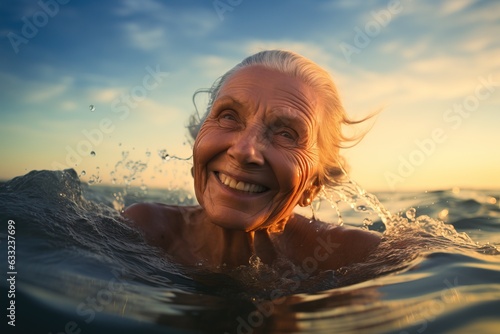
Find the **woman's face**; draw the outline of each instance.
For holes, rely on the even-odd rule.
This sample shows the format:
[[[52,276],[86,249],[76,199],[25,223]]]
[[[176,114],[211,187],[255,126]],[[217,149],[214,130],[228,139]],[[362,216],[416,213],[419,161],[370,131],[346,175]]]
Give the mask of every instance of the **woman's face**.
[[[204,208],[210,220],[222,227],[250,231],[282,221],[288,218],[300,200],[304,191],[311,189],[316,180],[318,157],[317,137],[320,122],[319,101],[311,88],[300,80],[260,66],[250,66],[239,70],[226,80],[219,93],[206,120],[203,124],[194,144],[194,170],[195,190],[198,201]]]

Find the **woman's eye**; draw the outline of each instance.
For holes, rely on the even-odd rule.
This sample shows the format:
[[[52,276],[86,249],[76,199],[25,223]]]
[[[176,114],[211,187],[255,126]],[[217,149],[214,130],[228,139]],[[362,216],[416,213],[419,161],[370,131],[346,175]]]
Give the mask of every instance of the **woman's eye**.
[[[218,117],[219,124],[222,126],[230,126],[234,125],[237,121],[238,119],[237,117],[233,111],[225,111],[221,113],[220,113]]]
[[[285,138],[289,139],[293,139],[293,136],[288,132],[284,131],[280,133],[279,134],[279,135]]]
[[[276,133],[280,139],[281,140],[285,140],[289,142],[294,142],[297,140],[298,136],[295,131],[291,130],[281,130]]]
[[[222,119],[231,120],[236,120],[234,116],[230,114],[225,114],[221,116]]]

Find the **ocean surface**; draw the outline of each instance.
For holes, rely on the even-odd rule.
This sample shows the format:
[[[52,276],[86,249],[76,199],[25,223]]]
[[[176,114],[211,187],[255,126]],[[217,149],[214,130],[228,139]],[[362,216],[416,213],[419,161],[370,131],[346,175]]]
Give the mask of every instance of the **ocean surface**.
[[[324,221],[384,232],[384,240],[366,262],[312,276],[307,273],[306,267],[283,262],[269,267],[256,258],[241,268],[208,272],[202,265],[190,268],[180,266],[156,249],[146,244],[139,233],[128,226],[119,213],[122,207],[137,201],[154,201],[182,205],[195,203],[187,191],[113,187],[81,183],[75,171],[35,171],[0,184],[0,229],[2,309],[1,333],[315,333],[500,333],[500,190],[446,189],[439,191],[416,192],[367,193],[353,182],[323,195],[324,199],[314,203],[316,217]]]

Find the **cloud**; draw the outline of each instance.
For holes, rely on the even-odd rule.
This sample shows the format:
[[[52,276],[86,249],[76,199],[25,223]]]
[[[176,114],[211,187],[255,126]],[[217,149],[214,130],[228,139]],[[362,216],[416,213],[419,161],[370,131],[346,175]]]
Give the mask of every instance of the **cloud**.
[[[121,6],[115,9],[115,13],[121,16],[128,16],[139,13],[151,14],[162,12],[166,9],[163,4],[159,2],[152,0],[144,0],[139,2],[132,0],[126,0],[121,3]]]
[[[142,1],[140,2],[128,0],[123,2],[121,7],[114,10],[115,14],[129,21],[121,25],[126,35],[125,39],[130,41],[132,46],[145,51],[149,51],[167,46],[167,42],[168,38],[178,38],[206,36],[220,23],[217,19],[215,13],[204,8],[199,7],[187,7],[177,8],[167,7],[164,3],[151,0]],[[170,30],[175,33],[169,34]]]
[[[60,97],[69,89],[74,81],[74,78],[68,77],[64,77],[60,79],[60,83],[53,84],[47,83],[36,83],[30,85],[32,89],[27,90],[27,94],[25,98],[26,101],[32,103],[37,103],[44,102],[48,100]]]
[[[178,123],[181,125],[181,116],[186,118],[182,110],[174,106],[148,98],[143,101],[133,110],[134,114],[138,115],[142,122],[148,126],[161,127],[170,125]]]
[[[496,1],[485,1],[478,7],[463,13],[461,20],[464,23],[471,24],[487,25],[492,23],[497,26],[499,25],[498,13],[500,9],[500,2]]]
[[[177,28],[183,27],[182,34],[185,36],[198,36],[196,37],[206,36],[212,32],[215,28],[221,24],[221,21],[217,19],[217,17],[214,12],[201,8],[192,8],[188,10],[176,13],[170,20]]]
[[[342,86],[348,88],[350,99],[357,99],[361,91],[363,100],[381,103],[387,102],[409,107],[427,102],[435,103],[455,99],[462,99],[473,92],[478,76],[487,76],[493,73],[493,64],[488,62],[488,56],[482,55],[474,59],[458,58],[443,56],[417,59],[407,64],[401,65],[391,71],[377,72],[372,70],[356,69],[349,73],[342,73],[340,68],[337,76],[342,82]],[[472,62],[480,64],[474,67],[468,65]]]
[[[97,91],[91,92],[90,95],[90,101],[94,101],[98,102],[109,103],[111,102],[119,96],[124,90],[125,89],[117,88],[101,88]]]
[[[415,59],[425,55],[427,51],[433,47],[428,37],[424,37],[417,41],[415,41],[410,44],[406,43],[401,40],[391,40],[388,42],[382,43],[378,48],[378,52],[379,52],[385,55],[391,55],[397,53],[404,57],[407,60]]]
[[[498,23],[498,12],[500,9],[500,3],[496,1],[484,1],[479,4],[474,0],[457,0],[455,1],[443,1],[443,5],[439,6],[431,2],[419,1],[408,1],[402,2],[404,6],[404,11],[400,14],[408,16],[407,18],[418,24],[433,25],[431,22],[439,22],[440,26],[446,25],[452,27],[459,27],[465,25],[475,24],[483,26],[492,23]]]
[[[156,27],[152,28],[141,25],[134,23],[128,23],[123,25],[124,31],[127,36],[127,40],[129,40],[131,45],[136,48],[146,51],[150,51],[161,47],[165,45],[166,39],[166,30],[160,27]]]
[[[357,9],[365,7],[374,3],[376,1],[372,0],[329,0],[331,1],[322,2],[320,5],[322,10],[334,10],[343,9],[341,10],[350,9]]]
[[[207,78],[210,80],[214,81],[223,74],[238,63],[241,59],[235,57],[229,56],[222,56],[207,54],[209,55],[204,55],[195,57],[192,62],[194,66],[200,70],[199,75]]]
[[[453,14],[454,13],[459,12],[472,5],[476,1],[472,0],[456,0],[452,1],[444,1],[439,11],[440,15],[444,16]]]
[[[77,109],[78,107],[78,106],[74,101],[68,100],[64,100],[66,101],[62,101],[59,105],[61,110],[62,109],[64,111],[72,111]]]
[[[475,53],[484,51],[485,50],[489,47],[493,45],[497,42],[496,38],[492,36],[473,36],[473,37],[465,41],[459,46],[459,50],[471,53]]]

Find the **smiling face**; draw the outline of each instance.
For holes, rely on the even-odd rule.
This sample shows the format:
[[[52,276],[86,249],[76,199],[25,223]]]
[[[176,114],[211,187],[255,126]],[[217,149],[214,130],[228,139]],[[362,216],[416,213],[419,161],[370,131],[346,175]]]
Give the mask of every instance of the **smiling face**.
[[[319,102],[313,90],[299,79],[259,66],[249,66],[238,70],[226,80],[213,104],[210,113],[201,128],[194,144],[194,169],[195,191],[198,200],[211,222],[226,228],[250,231],[286,221],[298,203],[307,204],[305,199],[314,195],[319,187],[316,183],[318,159],[317,135],[320,123]]]

